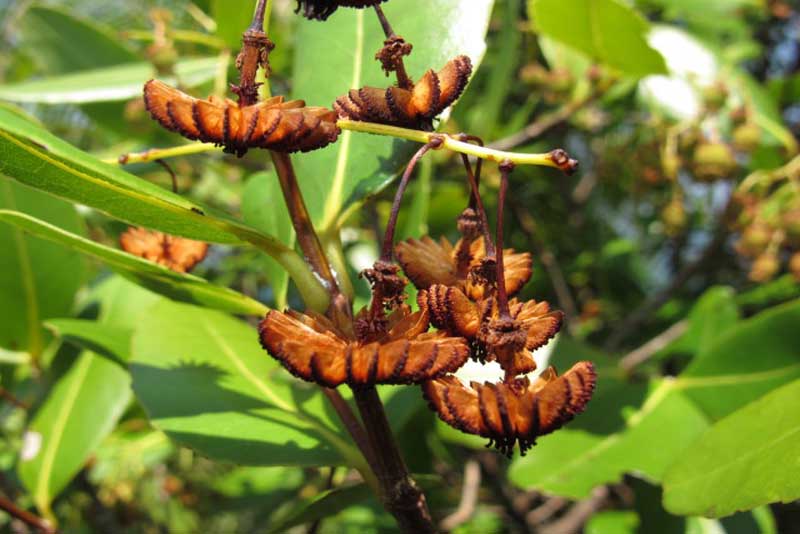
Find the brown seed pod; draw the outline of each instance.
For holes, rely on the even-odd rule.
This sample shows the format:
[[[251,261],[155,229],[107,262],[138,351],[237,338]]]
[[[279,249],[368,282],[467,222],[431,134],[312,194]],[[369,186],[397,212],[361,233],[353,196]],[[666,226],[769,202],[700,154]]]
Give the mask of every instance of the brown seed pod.
[[[297,0],[297,6],[294,13],[302,13],[303,16],[311,20],[319,20],[324,21],[340,7],[349,7],[360,8],[371,7],[379,4],[387,0]]]
[[[361,342],[349,338],[335,328],[329,320],[319,315],[305,315],[290,311],[286,313],[270,311],[259,325],[261,345],[274,357],[280,361],[294,376],[329,387],[335,387],[343,383],[351,385],[398,384],[420,383],[456,370],[466,362],[469,350],[465,340],[457,337],[448,337],[444,332],[426,333],[428,326],[427,314],[423,312],[409,314],[407,308],[402,308],[389,317],[389,328],[385,335],[377,341]]]
[[[204,242],[183,238],[141,228],[131,227],[120,236],[120,246],[127,252],[164,266],[174,271],[183,273],[190,271],[205,258],[208,248],[208,244]]]
[[[483,237],[476,239],[470,244],[468,257],[464,263],[467,272],[460,272],[458,253],[462,248],[460,240],[454,247],[443,237],[438,243],[426,235],[421,239],[409,239],[396,245],[395,254],[406,275],[418,289],[426,289],[435,284],[440,284],[464,289],[469,297],[474,300],[481,300],[487,296],[486,286],[467,274],[480,269],[486,254]],[[518,292],[530,278],[532,273],[532,259],[529,253],[515,253],[513,249],[504,249],[504,266],[507,294],[512,295]]]
[[[364,87],[360,89],[351,89],[348,94],[338,98],[333,106],[339,117],[353,120],[379,123],[428,130],[432,130],[432,120],[459,97],[466,86],[472,71],[472,65],[469,57],[462,55],[451,60],[438,73],[432,70],[427,71],[410,90],[394,86],[385,89],[373,87]]]
[[[444,422],[464,432],[478,435],[490,439],[490,444],[510,457],[517,442],[522,455],[535,444],[537,437],[553,432],[582,412],[591,398],[596,384],[596,374],[592,363],[584,361],[576,364],[563,375],[558,376],[552,367],[547,370],[532,384],[528,378],[519,378],[509,383],[482,383],[472,382],[468,388],[452,374],[423,384],[423,392],[431,407]]]
[[[548,303],[544,301],[539,302],[532,300],[523,302],[513,299],[509,302],[509,312],[512,320],[510,324],[500,318],[496,299],[492,297],[475,302],[457,288],[437,284],[419,292],[417,299],[420,309],[428,311],[432,325],[455,336],[461,336],[472,342],[472,356],[482,360],[497,360],[509,377],[532,371],[536,368],[531,352],[544,345],[560,330],[563,314],[559,311],[551,311]],[[519,338],[520,332],[523,336],[521,344]]]
[[[241,156],[250,148],[263,148],[280,152],[309,151],[324,147],[337,139],[339,130],[336,124],[336,113],[323,107],[305,107],[305,102],[301,100],[284,101],[280,95],[250,106],[241,107],[234,101],[211,96],[206,100],[196,99],[158,80],[149,80],[144,87],[144,97],[145,105],[152,117],[165,128],[178,133],[189,139],[213,143],[225,147],[225,151]]]

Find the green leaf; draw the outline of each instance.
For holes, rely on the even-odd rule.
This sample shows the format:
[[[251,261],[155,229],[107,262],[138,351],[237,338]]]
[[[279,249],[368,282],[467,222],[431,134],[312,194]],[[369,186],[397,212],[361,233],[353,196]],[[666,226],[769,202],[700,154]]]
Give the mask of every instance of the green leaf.
[[[175,440],[215,459],[227,460],[246,465],[359,465],[363,460],[348,442],[334,420],[335,416],[326,412],[326,405],[317,388],[295,379],[260,347],[257,332],[254,327],[221,313],[162,300],[144,316],[134,332],[131,368],[135,392],[149,414],[152,423]]]
[[[92,351],[98,355],[107,357],[125,367],[130,357],[130,342],[132,333],[130,329],[104,324],[98,321],[81,319],[53,319],[46,322],[45,326],[51,330],[56,336],[81,348]]]
[[[246,236],[257,240],[261,234],[233,220],[207,214],[209,210],[176,194],[126,172],[117,166],[101,162],[89,154],[78,149],[16,114],[0,108],[0,172],[30,186],[84,205],[92,207],[129,223],[143,225],[173,234],[212,242],[237,243]],[[267,236],[261,236],[262,241],[273,242],[279,248],[286,248]]]
[[[267,532],[277,534],[285,532],[296,526],[310,523],[331,516],[373,497],[372,490],[366,485],[362,483],[345,487],[324,491],[313,497],[299,502],[283,517],[279,520],[273,520]]]
[[[141,59],[131,49],[121,43],[120,39],[114,36],[111,29],[99,25],[95,22],[78,19],[64,9],[35,5],[27,9],[20,22],[21,38],[20,46],[29,50],[35,50],[34,58],[50,75],[111,66],[138,61]]]
[[[37,219],[21,213],[0,209],[0,221],[14,225],[20,231],[50,241],[100,260],[121,275],[149,289],[173,299],[240,314],[263,316],[268,310],[263,304],[233,290],[211,284],[199,277],[175,272],[162,266],[119,250],[110,248]],[[60,315],[67,315],[64,310]]]
[[[661,355],[672,352],[682,352],[694,354],[696,358],[702,358],[717,338],[718,338],[739,321],[739,312],[734,291],[730,287],[716,286],[707,290],[693,306],[687,318],[689,325],[687,331],[671,344],[659,351]]]
[[[140,62],[100,68],[10,84],[0,85],[0,99],[18,102],[54,104],[104,102],[124,100],[141,97],[144,83],[156,75],[155,69],[150,63]],[[178,61],[175,66],[176,75],[182,85],[189,87],[193,87],[212,80],[218,68],[219,58],[214,57],[185,59]],[[172,77],[164,77],[163,81],[174,85],[178,81]]]
[[[634,511],[604,511],[592,515],[586,524],[584,530],[585,534],[633,534],[638,532],[639,522],[639,517]]]
[[[645,19],[631,8],[616,0],[575,0],[568,2],[560,0],[529,0],[529,12],[539,33],[551,37],[587,54],[592,58],[633,76],[644,76],[650,74],[667,74],[667,69],[663,57],[647,43],[646,37],[649,28]]]
[[[370,10],[339,9],[326,24],[304,20],[299,22],[297,30],[293,94],[313,105],[330,106],[334,100],[352,88],[366,86],[385,87],[394,82],[386,78],[373,56],[385,40],[378,21]],[[306,201],[315,223],[327,229],[335,226],[342,210],[383,188],[396,174],[416,145],[389,138],[343,132],[336,144],[296,159],[295,164]],[[402,35],[415,46],[413,52],[405,61],[410,76],[417,79],[429,68],[441,69],[448,60],[461,53],[470,56],[476,69],[485,49],[484,37],[493,2],[489,0],[406,0],[386,3],[383,9],[395,28],[402,28]]]
[[[3,312],[0,322],[0,346],[15,351],[29,351],[35,358],[39,356],[45,345],[44,334],[41,327],[41,320],[70,314],[76,291],[80,288],[86,275],[85,261],[75,252],[66,250],[51,243],[24,233],[21,229],[2,224],[0,231],[0,306]],[[85,233],[84,225],[73,206],[0,176],[0,208],[18,209],[36,215],[77,234]]]
[[[800,331],[797,327],[800,322],[800,299],[763,312],[731,328],[708,349],[701,358],[694,360],[678,378],[677,385],[713,420],[719,419],[777,387],[800,377]]]
[[[31,494],[35,504],[44,515],[52,517],[50,506],[52,501],[82,467],[90,454],[113,428],[130,399],[129,374],[117,364],[88,352],[83,352],[66,373],[58,380],[37,412],[27,430],[18,470],[20,479]]]
[[[248,27],[252,19],[256,2],[252,0],[212,0],[211,5],[211,12],[217,24],[217,35],[225,41],[228,47],[234,50],[238,50],[241,45],[242,34]]]
[[[664,481],[664,501],[666,509],[676,514],[721,517],[740,510],[748,510],[760,505],[775,502],[789,502],[800,498],[800,466],[798,462],[798,445],[800,441],[800,413],[797,409],[797,400],[800,396],[800,380],[795,380],[724,418],[705,433],[693,446],[668,472]]]
[[[294,247],[295,236],[291,220],[285,204],[282,200],[282,194],[275,171],[256,173],[250,177],[245,184],[242,194],[242,202],[241,206],[243,221],[262,232],[274,236],[290,248]],[[286,307],[286,299],[289,278],[286,270],[279,264],[271,258],[266,258],[266,274],[273,291],[275,306],[279,309]]]
[[[512,482],[521,487],[578,499],[587,497],[595,486],[621,480],[623,474],[633,472],[651,481],[658,482],[675,457],[683,452],[707,427],[704,415],[676,389],[674,381],[664,380],[657,384],[641,409],[627,419],[625,430],[604,436],[567,428],[542,438],[526,457],[515,459],[511,466],[509,477]]]

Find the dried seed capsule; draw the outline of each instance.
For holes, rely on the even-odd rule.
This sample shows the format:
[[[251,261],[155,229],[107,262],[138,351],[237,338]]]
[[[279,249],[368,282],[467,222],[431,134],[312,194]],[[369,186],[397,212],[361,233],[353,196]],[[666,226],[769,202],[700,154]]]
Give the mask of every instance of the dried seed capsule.
[[[336,113],[323,107],[305,107],[305,102],[301,100],[284,101],[280,95],[250,106],[241,107],[234,101],[211,96],[206,100],[196,99],[158,80],[149,80],[144,87],[144,97],[145,105],[152,117],[165,128],[178,133],[189,139],[213,143],[225,147],[225,151],[241,156],[250,148],[262,148],[282,152],[309,151],[324,147],[337,139],[339,130],[336,124]]]
[[[174,271],[183,273],[190,271],[205,258],[208,248],[207,243],[165,234],[161,232],[131,227],[120,236],[120,246],[127,252],[164,266]]]
[[[305,17],[312,20],[314,19],[324,21],[340,7],[349,7],[360,8],[371,7],[387,0],[297,0],[297,6],[294,12],[301,13]]]
[[[468,387],[452,374],[423,384],[423,392],[431,407],[444,422],[462,431],[491,439],[489,443],[510,457],[517,442],[522,455],[535,444],[537,438],[558,429],[582,412],[591,398],[596,384],[596,374],[592,363],[584,361],[576,364],[560,377],[551,366],[532,384],[528,378],[519,378],[512,381],[495,384],[472,382]]]
[[[407,89],[393,86],[386,89],[371,87],[352,89],[348,94],[338,98],[333,107],[341,118],[359,121],[373,122],[428,130],[432,130],[432,120],[459,97],[466,86],[472,71],[472,65],[469,57],[462,55],[451,60],[437,73],[432,70],[427,71],[411,89]]]
[[[322,316],[270,311],[259,326],[261,345],[295,376],[329,387],[335,387],[343,383],[351,385],[398,384],[420,383],[456,370],[463,365],[468,357],[469,349],[464,339],[449,336],[443,332],[426,333],[428,321],[426,312],[409,313],[406,307],[389,316],[389,328],[385,335],[376,341],[363,342],[348,338]]]

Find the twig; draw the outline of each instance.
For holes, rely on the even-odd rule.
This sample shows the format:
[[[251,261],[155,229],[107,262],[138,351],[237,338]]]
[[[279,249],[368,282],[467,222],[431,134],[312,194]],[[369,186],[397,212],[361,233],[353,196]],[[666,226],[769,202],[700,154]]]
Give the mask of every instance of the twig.
[[[592,491],[592,496],[588,499],[576,503],[563,517],[539,529],[539,534],[570,534],[579,532],[584,523],[596,512],[604,506],[609,492],[606,486],[601,486]]]
[[[569,504],[569,500],[559,497],[549,497],[540,505],[529,512],[526,516],[526,520],[529,525],[534,527],[545,522],[560,511]]]
[[[346,130],[388,136],[418,142],[424,144],[428,143],[435,137],[440,137],[444,140],[442,146],[454,152],[460,153],[491,161],[500,162],[507,160],[516,165],[533,165],[557,168],[569,174],[577,170],[577,161],[571,159],[563,149],[556,149],[546,153],[531,154],[507,152],[468,143],[457,139],[460,135],[453,136],[444,134],[404,128],[381,124],[343,119],[339,119],[336,124],[342,129]]]
[[[525,519],[525,510],[520,507],[515,505],[515,500],[514,490],[507,484],[503,482],[506,480],[505,474],[501,472],[498,460],[499,456],[493,452],[488,451],[478,455],[478,459],[489,483],[507,515],[509,519],[513,522],[517,530],[525,532],[529,529]]]
[[[491,143],[489,146],[494,149],[501,150],[508,150],[525,143],[541,135],[548,130],[565,121],[577,111],[593,99],[591,95],[581,99],[570,101],[559,108],[548,113],[542,114],[535,122],[531,123],[522,130],[514,134]]]
[[[175,147],[165,148],[154,148],[141,152],[125,153],[116,158],[107,159],[101,160],[105,163],[123,165],[137,163],[148,162],[156,160],[189,155],[214,151],[221,151],[221,147],[215,145],[210,143],[193,143]]]
[[[30,408],[29,404],[19,399],[12,393],[6,389],[0,386],[0,398],[3,398],[11,404],[19,408],[26,410]]]
[[[544,244],[539,237],[535,221],[529,212],[524,210],[513,196],[509,200],[510,205],[519,223],[522,230],[532,245],[536,254],[547,272],[555,292],[559,307],[564,311],[567,320],[566,325],[571,333],[574,329],[574,320],[578,315],[577,306],[570,291],[564,275],[555,256]]]
[[[349,405],[337,390],[325,387],[321,387],[321,389],[342,421],[348,432],[351,436],[372,470],[375,471],[377,461],[373,452],[369,445],[369,440],[366,432],[360,421],[357,418]]]
[[[58,531],[48,521],[30,512],[19,507],[4,495],[0,493],[0,508],[9,514],[42,533],[50,534],[54,534]]]
[[[619,365],[626,373],[647,360],[660,350],[685,333],[688,328],[689,324],[687,320],[683,320],[676,323],[660,334],[650,340],[640,347],[632,351],[619,360]]]
[[[610,335],[604,347],[606,351],[614,351],[619,347],[620,343],[655,311],[670,299],[674,293],[680,289],[696,274],[702,271],[705,266],[717,253],[724,243],[727,235],[727,229],[725,221],[733,205],[733,197],[731,197],[722,212],[718,217],[713,237],[705,249],[696,260],[686,265],[673,279],[669,286],[654,294],[628,315]]]
[[[436,532],[427,504],[425,496],[410,476],[394,439],[380,399],[374,386],[351,388],[365,426],[369,430],[368,435],[371,446],[377,457],[377,475],[380,488],[380,499],[384,506],[395,518],[401,531],[411,534],[423,534]]]
[[[439,526],[441,530],[448,531],[452,530],[466,522],[471,518],[475,511],[478,500],[478,495],[481,482],[481,472],[479,463],[475,459],[470,459],[465,464],[463,477],[461,499],[458,507],[453,513],[446,517],[441,521]]]
[[[154,161],[167,171],[170,176],[171,180],[172,188],[173,193],[178,193],[178,189],[177,178],[175,173],[169,165],[165,161],[158,159]]]

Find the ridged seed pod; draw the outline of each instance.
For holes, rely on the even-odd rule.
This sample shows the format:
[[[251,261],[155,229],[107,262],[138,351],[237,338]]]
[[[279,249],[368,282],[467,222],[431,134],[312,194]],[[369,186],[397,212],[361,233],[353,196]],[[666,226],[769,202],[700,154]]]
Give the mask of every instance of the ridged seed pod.
[[[347,7],[362,8],[371,7],[387,0],[297,0],[297,6],[294,12],[300,13],[308,19],[314,19],[324,21],[340,7]]]
[[[453,375],[430,381],[423,386],[423,392],[431,407],[445,423],[464,432],[481,436],[490,439],[490,444],[510,457],[517,442],[522,455],[535,444],[538,437],[555,431],[584,410],[593,393],[596,382],[596,374],[592,363],[584,361],[576,364],[560,377],[551,366],[532,384],[528,378],[518,378],[511,382],[495,383],[472,383],[468,387]]]
[[[208,248],[208,243],[184,238],[142,228],[131,227],[120,235],[120,246],[127,252],[164,266],[174,271],[184,273],[189,271],[205,258]]]
[[[336,140],[339,132],[335,112],[323,107],[305,107],[305,102],[301,100],[284,101],[280,95],[247,107],[241,107],[234,101],[211,96],[206,100],[194,98],[158,80],[149,80],[144,87],[144,97],[145,105],[151,116],[165,128],[178,133],[189,139],[213,143],[225,147],[225,151],[241,156],[250,148],[261,148],[282,152],[305,152],[321,148]]]
[[[427,71],[411,90],[393,86],[388,88],[364,87],[360,89],[351,89],[348,94],[338,98],[333,107],[341,118],[428,130],[432,130],[432,120],[459,97],[466,86],[472,71],[472,65],[469,57],[462,55],[451,60],[438,73],[432,70]]]

